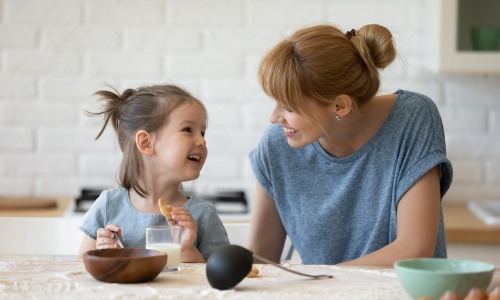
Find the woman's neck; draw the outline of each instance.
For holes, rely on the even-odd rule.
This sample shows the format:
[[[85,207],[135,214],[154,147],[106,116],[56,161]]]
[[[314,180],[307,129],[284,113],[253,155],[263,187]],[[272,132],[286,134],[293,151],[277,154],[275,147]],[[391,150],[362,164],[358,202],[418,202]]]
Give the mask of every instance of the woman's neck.
[[[340,158],[346,157],[354,153],[365,145],[377,132],[381,128],[391,111],[397,96],[396,94],[390,94],[375,97],[356,111],[352,110],[349,114],[343,117],[341,121],[334,119],[330,122],[330,126],[326,130],[328,134],[319,139],[318,142],[327,153],[333,157]]]

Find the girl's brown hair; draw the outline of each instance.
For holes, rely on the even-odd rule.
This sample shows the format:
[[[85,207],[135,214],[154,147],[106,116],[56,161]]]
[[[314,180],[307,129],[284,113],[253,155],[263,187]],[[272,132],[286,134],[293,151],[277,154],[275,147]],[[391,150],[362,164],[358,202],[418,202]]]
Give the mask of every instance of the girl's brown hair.
[[[353,107],[360,107],[375,96],[380,86],[380,81],[378,69],[383,69],[395,60],[396,52],[393,37],[388,29],[379,25],[374,24],[364,26],[358,30],[347,34],[330,25],[319,25],[299,30],[270,50],[261,60],[258,72],[259,81],[265,93],[286,107],[309,119],[317,121],[305,104],[309,99],[314,100],[323,105],[330,105],[337,96],[347,94],[354,100]]]
[[[119,170],[119,184],[127,189],[133,188],[141,197],[147,196],[148,185],[145,180],[143,166],[135,141],[135,135],[140,130],[145,130],[150,133],[159,130],[168,120],[169,114],[176,108],[187,103],[199,105],[207,114],[206,109],[202,102],[183,89],[174,85],[156,85],[152,86],[141,87],[137,89],[127,89],[121,95],[116,89],[112,88],[115,92],[104,90],[98,91],[93,95],[98,95],[105,103],[101,112],[93,113],[86,111],[87,115],[92,116],[96,116],[103,115],[105,122],[96,140],[101,136],[110,121],[117,135],[119,145],[123,154],[122,160]]]

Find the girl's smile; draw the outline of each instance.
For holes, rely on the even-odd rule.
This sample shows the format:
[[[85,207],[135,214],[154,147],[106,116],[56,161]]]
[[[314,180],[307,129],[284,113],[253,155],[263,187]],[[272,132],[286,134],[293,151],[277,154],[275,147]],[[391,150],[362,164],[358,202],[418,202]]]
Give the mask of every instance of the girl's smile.
[[[203,157],[203,154],[201,153],[197,153],[193,154],[190,154],[188,157],[188,158],[191,162],[192,163],[196,165],[201,167],[202,165],[201,166],[200,162]]]

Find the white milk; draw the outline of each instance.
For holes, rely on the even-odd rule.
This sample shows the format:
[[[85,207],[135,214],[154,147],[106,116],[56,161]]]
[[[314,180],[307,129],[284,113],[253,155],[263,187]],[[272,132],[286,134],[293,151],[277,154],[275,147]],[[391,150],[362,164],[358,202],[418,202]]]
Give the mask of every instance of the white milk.
[[[177,244],[171,243],[155,243],[151,244],[148,244],[146,248],[148,249],[161,251],[167,254],[168,258],[166,266],[167,268],[174,267],[174,268],[179,266],[181,262],[181,246]]]

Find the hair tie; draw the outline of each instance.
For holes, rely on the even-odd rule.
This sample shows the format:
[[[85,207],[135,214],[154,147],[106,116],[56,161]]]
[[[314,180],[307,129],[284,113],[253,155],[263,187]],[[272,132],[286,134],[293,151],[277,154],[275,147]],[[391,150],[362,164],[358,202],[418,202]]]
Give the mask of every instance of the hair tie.
[[[352,31],[348,31],[346,32],[346,36],[349,40],[353,37],[356,36],[355,31],[355,29],[350,30]]]

